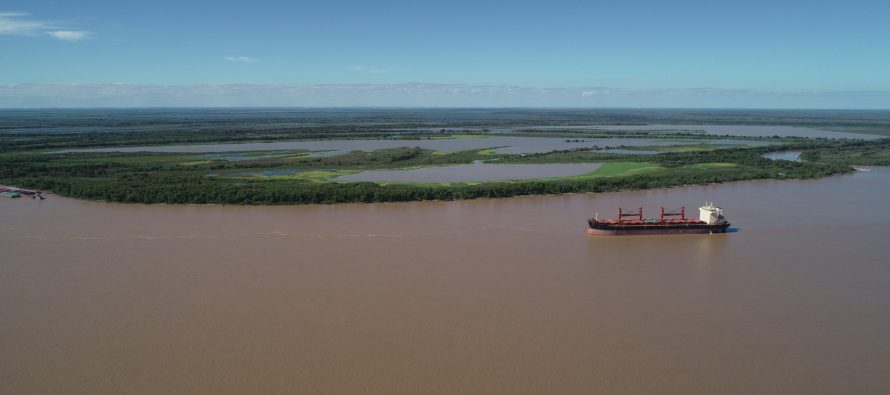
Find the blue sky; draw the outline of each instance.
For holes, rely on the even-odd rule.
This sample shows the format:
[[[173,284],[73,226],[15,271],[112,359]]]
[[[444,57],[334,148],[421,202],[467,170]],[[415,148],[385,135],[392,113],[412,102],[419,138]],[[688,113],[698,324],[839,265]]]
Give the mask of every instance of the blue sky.
[[[563,106],[610,106],[606,91],[625,94],[619,105],[673,106],[670,97],[653,103],[644,99],[647,93],[693,91],[699,98],[683,105],[706,106],[715,101],[702,91],[722,94],[721,105],[733,106],[733,94],[739,106],[764,101],[764,107],[812,106],[890,108],[890,93],[890,1],[563,1],[517,2],[462,1],[440,2],[402,1],[250,1],[76,1],[4,0],[0,5],[0,84],[9,85],[0,92],[0,105],[13,106],[19,100],[1,95],[33,95],[34,84],[47,91],[89,83],[92,90],[83,94],[97,95],[96,85],[122,84],[133,88],[117,94],[140,95],[139,89],[166,87],[171,94],[187,92],[189,86],[222,87],[236,85],[292,87],[322,85],[338,100],[318,101],[318,105],[365,105],[348,101],[356,86],[397,87],[430,84],[463,88],[478,86],[512,87],[524,97],[520,102],[503,99],[505,105]],[[569,92],[561,99],[534,93],[546,88]],[[311,98],[283,101],[282,105],[313,105]],[[417,96],[418,105],[435,105],[429,97]],[[388,98],[377,105],[403,105]],[[443,105],[461,105],[458,96]],[[819,101],[788,98],[820,96]],[[40,98],[32,97],[27,103],[40,106]],[[836,106],[826,95],[837,95]]]

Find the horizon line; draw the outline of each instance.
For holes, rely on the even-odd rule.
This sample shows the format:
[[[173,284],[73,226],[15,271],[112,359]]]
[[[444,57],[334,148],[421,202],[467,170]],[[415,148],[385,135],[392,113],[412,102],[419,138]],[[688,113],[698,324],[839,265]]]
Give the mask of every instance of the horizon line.
[[[6,107],[0,107],[0,111],[13,110],[127,110],[150,109],[274,109],[341,110],[410,110],[414,109],[433,110],[502,110],[506,109],[527,110],[683,110],[718,111],[722,110],[737,111],[871,111],[890,112],[890,107],[882,108],[808,107],[706,107],[684,106],[671,107],[651,106],[504,106],[203,106],[197,105],[195,106],[86,106]]]

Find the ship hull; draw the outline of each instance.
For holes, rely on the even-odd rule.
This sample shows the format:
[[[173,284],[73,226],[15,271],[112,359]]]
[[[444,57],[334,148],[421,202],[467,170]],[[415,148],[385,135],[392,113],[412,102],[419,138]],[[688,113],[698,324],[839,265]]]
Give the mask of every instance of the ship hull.
[[[657,224],[647,225],[623,225],[594,223],[590,223],[587,233],[591,235],[602,235],[606,236],[621,235],[649,235],[672,234],[697,234],[726,233],[730,223],[716,225],[700,224],[688,224],[666,225]]]

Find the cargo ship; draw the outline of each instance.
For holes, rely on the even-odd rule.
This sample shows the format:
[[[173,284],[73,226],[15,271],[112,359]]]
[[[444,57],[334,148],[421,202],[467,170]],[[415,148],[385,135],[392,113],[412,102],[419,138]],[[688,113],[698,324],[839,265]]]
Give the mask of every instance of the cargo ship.
[[[699,207],[699,218],[686,218],[685,207],[672,211],[666,211],[662,206],[660,217],[656,219],[644,219],[642,207],[629,212],[619,208],[617,219],[610,219],[600,220],[597,213],[594,218],[588,220],[589,227],[587,233],[593,235],[635,235],[658,234],[693,234],[726,233],[730,225],[723,215],[723,210],[712,203]]]

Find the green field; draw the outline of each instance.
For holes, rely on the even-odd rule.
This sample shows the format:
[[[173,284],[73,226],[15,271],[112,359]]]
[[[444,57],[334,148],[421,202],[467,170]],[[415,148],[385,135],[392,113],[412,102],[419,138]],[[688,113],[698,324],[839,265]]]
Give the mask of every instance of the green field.
[[[598,169],[592,172],[577,176],[573,178],[588,178],[611,177],[618,177],[629,176],[653,172],[664,169],[659,165],[654,163],[644,162],[606,162]]]

